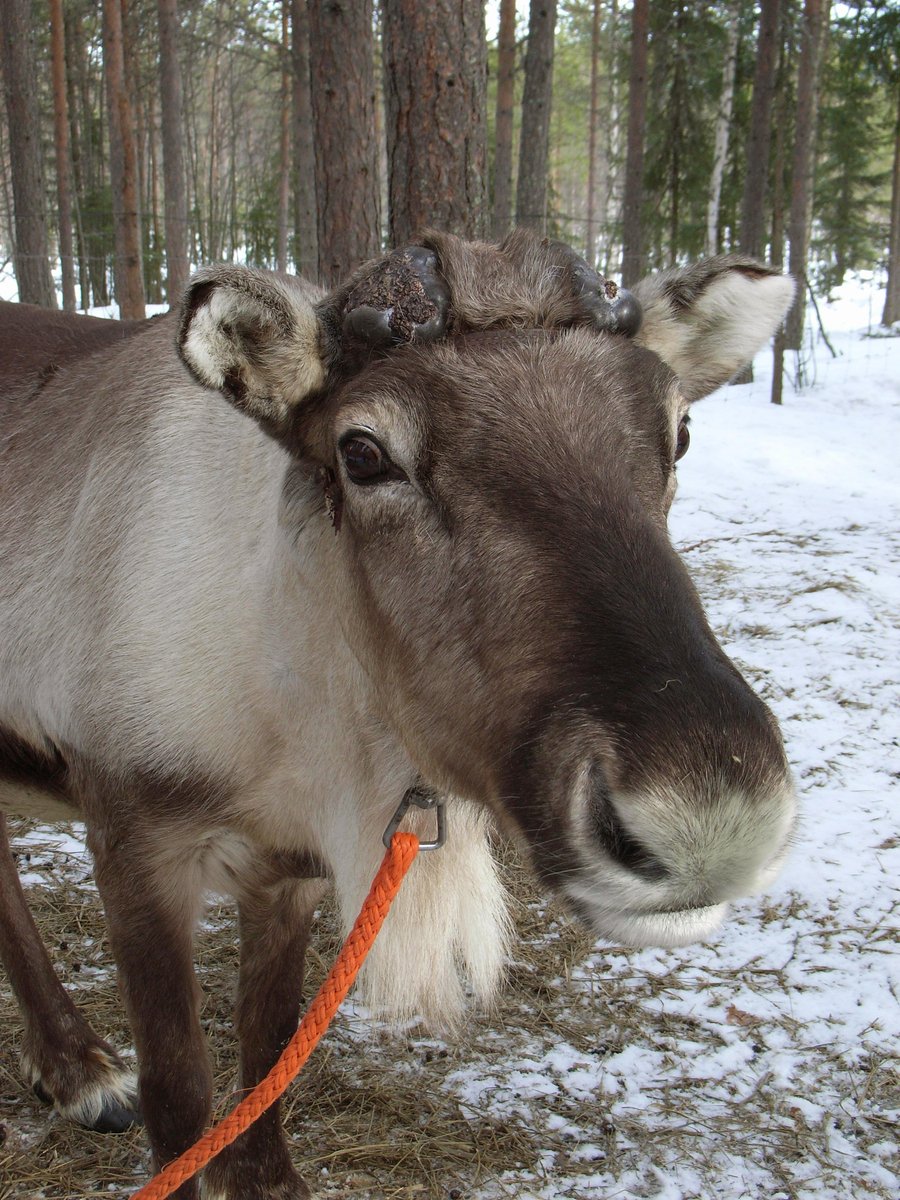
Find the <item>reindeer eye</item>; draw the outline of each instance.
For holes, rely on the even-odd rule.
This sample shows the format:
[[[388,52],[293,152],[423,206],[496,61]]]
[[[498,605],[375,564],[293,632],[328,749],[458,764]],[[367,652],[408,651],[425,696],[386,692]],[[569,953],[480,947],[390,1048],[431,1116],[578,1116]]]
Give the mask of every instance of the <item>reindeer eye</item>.
[[[346,471],[351,481],[360,484],[371,483],[395,473],[391,461],[382,449],[373,439],[359,435],[351,434],[340,443],[340,450]]]
[[[677,434],[674,458],[676,462],[684,456],[688,449],[690,444],[690,434],[688,426],[688,418],[683,418],[679,425]]]

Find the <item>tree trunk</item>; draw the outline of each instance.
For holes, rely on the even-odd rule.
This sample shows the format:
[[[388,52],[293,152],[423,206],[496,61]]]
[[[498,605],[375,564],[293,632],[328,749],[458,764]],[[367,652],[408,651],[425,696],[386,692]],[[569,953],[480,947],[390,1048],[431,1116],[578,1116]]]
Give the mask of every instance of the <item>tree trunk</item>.
[[[160,49],[161,124],[163,159],[164,212],[166,254],[166,297],[170,308],[178,303],[186,287],[189,273],[187,195],[185,170],[182,79],[178,50],[179,20],[176,0],[158,0],[158,18]]]
[[[20,301],[55,309],[56,296],[50,269],[42,158],[41,133],[33,41],[34,19],[30,0],[3,0],[0,4],[0,36],[2,40],[3,77],[8,123],[10,168],[12,179],[14,215],[14,263]]]
[[[606,54],[606,66],[608,77],[606,92],[606,113],[603,126],[604,142],[601,160],[602,171],[600,192],[601,202],[600,243],[602,247],[601,272],[605,277],[613,271],[612,259],[615,242],[613,231],[618,220],[620,208],[621,176],[620,164],[623,158],[621,142],[621,119],[618,38],[618,0],[611,0],[609,15],[609,33]]]
[[[771,110],[774,91],[780,0],[762,0],[755,69],[744,189],[742,203],[740,229],[740,245],[743,252],[758,257],[764,254],[765,205],[769,172],[769,157],[771,134]]]
[[[773,266],[782,268],[784,260],[786,143],[785,134],[790,125],[789,112],[791,106],[790,83],[793,70],[793,41],[789,26],[789,13],[783,8],[776,90],[776,101],[774,135],[771,253],[770,258]],[[782,405],[785,340],[783,322],[775,334],[773,349],[773,370],[770,396],[771,404]]]
[[[75,282],[72,219],[70,159],[65,57],[65,36],[62,0],[51,0],[49,8],[54,109],[54,130],[58,211],[58,234],[64,310],[73,311],[77,308]]]
[[[735,5],[729,10],[725,61],[722,78],[722,89],[716,122],[714,144],[714,160],[710,183],[707,212],[706,253],[713,256],[719,251],[719,214],[723,177],[728,154],[729,136],[733,108],[739,28],[739,8]]]
[[[137,163],[132,109],[125,83],[121,0],[103,0],[103,54],[109,116],[110,168],[112,191],[115,244],[115,291],[121,319],[143,319],[145,315],[141,255],[141,244],[137,197]]]
[[[552,101],[552,82],[557,0],[531,0],[522,108],[519,166],[516,205],[518,223],[542,229],[546,227],[546,205],[548,172],[550,116]]]
[[[890,227],[887,290],[881,324],[889,326],[900,320],[900,79],[897,85],[898,110],[895,129],[892,184],[891,219]]]
[[[485,218],[486,108],[486,50],[483,7],[479,0],[433,0],[425,6],[413,0],[381,0],[389,177],[389,240],[394,246],[406,243],[425,227],[435,226],[470,238],[483,235]]]
[[[215,11],[213,60],[210,92],[208,158],[205,181],[206,225],[206,253],[208,261],[219,261],[223,233],[219,218],[221,205],[219,199],[220,167],[220,77],[222,50],[223,33],[221,8],[223,0],[217,0]],[[196,150],[199,160],[199,146]]]
[[[590,104],[589,121],[588,154],[587,216],[586,221],[586,259],[590,265],[596,264],[597,252],[595,224],[597,185],[597,137],[599,84],[600,30],[600,0],[593,0],[591,47]]]
[[[71,153],[71,170],[74,193],[73,202],[78,258],[79,287],[81,294],[81,308],[88,309],[91,303],[90,278],[88,259],[80,207],[80,197],[85,193],[81,165],[81,145],[77,117],[76,73],[73,59],[77,58],[78,49],[77,22],[70,9],[64,9],[64,25],[66,49],[65,59],[66,63],[67,111],[69,125],[69,141]]]
[[[808,258],[813,190],[815,135],[818,109],[818,83],[829,13],[829,0],[805,0],[804,7],[802,37],[798,74],[796,119],[791,174],[791,198],[789,224],[789,269],[798,285],[794,303],[787,317],[785,343],[787,348],[799,350],[802,342],[807,285],[806,267]]]
[[[310,89],[310,65],[309,20],[306,0],[291,0],[292,111],[293,135],[294,243],[293,257],[298,273],[313,280],[316,276],[318,263],[315,175],[315,151],[313,141],[313,122]]]
[[[291,169],[291,101],[292,97],[290,71],[290,37],[289,26],[290,0],[282,0],[281,84],[280,101],[279,182],[276,249],[277,269],[286,273],[288,269],[288,228]]]
[[[515,44],[516,16],[515,0],[501,0],[499,18],[498,63],[495,130],[494,180],[492,235],[499,242],[508,231],[512,220],[513,128],[516,42]]]
[[[380,252],[380,235],[377,147],[373,138],[375,98],[371,0],[344,0],[340,5],[329,0],[309,0],[311,89],[315,136],[319,277],[330,286],[351,268]]]
[[[634,0],[632,15],[632,32],[626,165],[623,205],[623,241],[622,282],[627,287],[638,281],[643,273],[641,214],[643,199],[643,177],[644,133],[646,112],[648,35],[649,31],[649,0]]]

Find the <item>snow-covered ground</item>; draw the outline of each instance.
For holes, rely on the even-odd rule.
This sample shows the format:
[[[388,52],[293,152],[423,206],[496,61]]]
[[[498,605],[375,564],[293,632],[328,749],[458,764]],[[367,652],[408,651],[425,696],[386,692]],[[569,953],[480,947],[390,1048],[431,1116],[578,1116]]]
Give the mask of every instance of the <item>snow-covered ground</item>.
[[[308,1178],[326,1196],[465,1196],[466,1200],[861,1200],[900,1197],[900,337],[868,337],[884,297],[858,284],[822,310],[836,360],[817,336],[810,356],[812,386],[797,394],[789,385],[781,409],[769,404],[769,352],[758,356],[756,383],[727,388],[698,404],[693,415],[691,450],[680,466],[680,490],[670,524],[725,647],[779,716],[802,799],[803,823],[784,874],[768,894],[736,905],[727,926],[707,944],[673,951],[627,951],[579,942],[564,918],[532,896],[509,998],[492,1018],[475,1020],[462,1047],[410,1035],[400,1047],[377,1040],[364,1053],[384,1078],[421,1095],[422,1130],[396,1130],[397,1151],[390,1175],[339,1169],[347,1147],[329,1123],[317,1127],[314,1106],[289,1124]],[[363,1094],[359,1040],[368,1039],[368,1022],[351,1003],[330,1035],[321,1074]],[[427,1121],[472,1130],[471,1164],[463,1147],[453,1168],[423,1182],[421,1157],[406,1161]]]
[[[882,298],[850,288],[822,313],[837,360],[817,337],[810,364],[815,383],[799,395],[787,386],[782,408],[769,404],[770,354],[760,354],[754,384],[724,388],[694,407],[691,448],[679,469],[680,485],[670,524],[724,646],[779,716],[802,798],[801,832],[782,876],[766,896],[740,903],[718,937],[702,947],[611,955],[600,949],[566,980],[570,1002],[594,1009],[598,1039],[608,1043],[617,1018],[605,1002],[619,979],[646,1012],[648,1035],[601,1056],[555,1040],[541,1042],[499,1082],[462,1068],[454,1084],[472,1105],[569,1127],[584,1156],[596,1158],[595,1176],[554,1171],[554,1153],[546,1155],[541,1179],[484,1187],[478,1196],[705,1199],[836,1200],[867,1196],[900,1197],[898,1146],[900,1017],[900,754],[900,338],[865,337]],[[613,1170],[608,1161],[609,1126],[623,1131]]]

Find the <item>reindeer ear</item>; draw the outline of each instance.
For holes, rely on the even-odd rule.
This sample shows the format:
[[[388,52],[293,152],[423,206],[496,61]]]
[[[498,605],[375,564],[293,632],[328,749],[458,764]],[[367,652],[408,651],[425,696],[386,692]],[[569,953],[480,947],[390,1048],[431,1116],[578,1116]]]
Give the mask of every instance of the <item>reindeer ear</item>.
[[[243,267],[218,266],[203,269],[192,277],[183,301],[178,339],[179,353],[194,376],[205,386],[222,391],[235,406],[257,420],[270,433],[282,430],[292,410],[306,397],[323,386],[326,373],[320,341],[320,328],[313,305],[320,293],[301,280]]]
[[[684,269],[665,272],[644,279],[633,289],[643,308],[643,324],[635,340],[661,357],[675,372],[689,401],[699,399],[731,379],[775,332],[791,304],[795,288],[793,279],[751,259],[738,256],[720,256],[701,261]]]

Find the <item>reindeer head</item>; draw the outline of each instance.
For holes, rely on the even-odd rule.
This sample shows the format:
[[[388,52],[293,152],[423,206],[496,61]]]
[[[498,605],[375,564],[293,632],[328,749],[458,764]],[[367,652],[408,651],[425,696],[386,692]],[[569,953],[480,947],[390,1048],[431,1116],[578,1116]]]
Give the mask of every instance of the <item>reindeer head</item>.
[[[291,494],[302,496],[285,518],[314,539],[347,641],[360,661],[379,710],[428,784],[484,804],[527,845],[536,868],[601,934],[633,943],[674,943],[702,936],[719,921],[725,900],[759,885],[778,866],[793,824],[795,803],[775,720],[719,648],[665,529],[678,459],[687,447],[687,405],[732,376],[775,329],[792,296],[792,283],[749,260],[722,258],[642,282],[633,296],[616,294],[567,248],[518,231],[499,247],[433,234],[415,249],[366,268],[312,309],[302,285],[258,273],[205,272],[189,292],[181,333],[182,354],[200,380],[219,389],[288,449]]]

